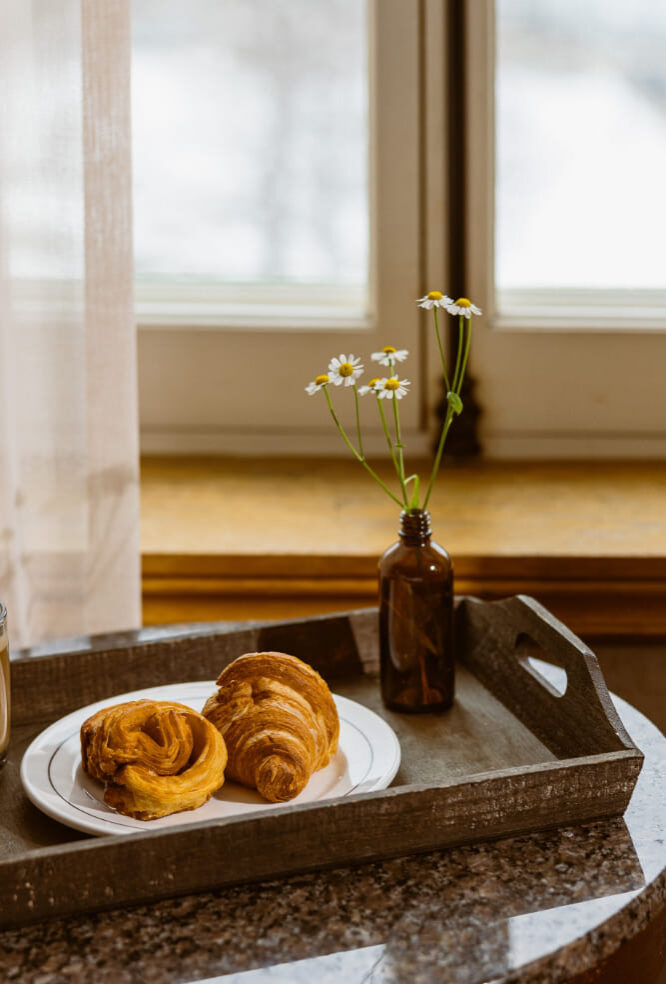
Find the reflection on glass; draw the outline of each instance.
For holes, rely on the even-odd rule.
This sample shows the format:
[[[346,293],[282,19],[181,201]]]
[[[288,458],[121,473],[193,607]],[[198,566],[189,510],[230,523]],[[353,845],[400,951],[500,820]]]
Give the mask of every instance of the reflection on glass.
[[[496,277],[500,290],[530,287],[666,288],[666,267],[663,261],[663,231],[666,226],[666,196],[663,192],[666,152],[666,4],[642,0],[497,0],[496,157]]]
[[[547,944],[553,949],[568,944],[572,938],[572,927],[575,927],[575,935],[581,937],[617,912],[634,896],[636,892],[627,892],[604,899],[592,899],[553,909],[548,909],[512,917],[509,921],[509,954],[507,969],[517,968],[543,956]]]
[[[316,981],[320,984],[341,980],[360,981],[365,979],[384,952],[384,945],[379,945],[363,947],[265,967],[222,975],[201,981],[200,984],[246,984],[257,984],[268,981],[272,984],[291,984]]]
[[[355,0],[333,0],[317,4],[302,0],[132,0],[133,61],[132,66],[135,241],[137,273],[143,278],[200,279],[228,283],[258,282],[365,286],[368,264],[368,102],[366,4]]]

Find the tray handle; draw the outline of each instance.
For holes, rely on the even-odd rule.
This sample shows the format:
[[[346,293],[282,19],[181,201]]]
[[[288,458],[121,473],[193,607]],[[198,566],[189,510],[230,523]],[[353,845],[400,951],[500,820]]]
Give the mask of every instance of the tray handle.
[[[574,757],[635,748],[614,707],[596,657],[584,643],[536,600],[527,596],[520,595],[497,602],[484,602],[474,598],[465,598],[458,608],[459,657],[506,707],[549,747],[558,757]],[[534,656],[556,665],[566,671],[567,683],[564,693],[558,692],[528,661],[526,656]]]

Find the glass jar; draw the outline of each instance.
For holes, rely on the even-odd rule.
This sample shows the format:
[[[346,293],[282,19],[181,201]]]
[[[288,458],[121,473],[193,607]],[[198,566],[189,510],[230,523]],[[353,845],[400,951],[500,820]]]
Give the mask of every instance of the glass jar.
[[[440,711],[451,706],[454,696],[453,583],[453,569],[450,556],[442,547],[431,541],[430,514],[426,511],[414,510],[401,513],[400,539],[384,553],[379,562],[380,620],[380,668],[382,696],[385,706],[396,711],[417,712]]]
[[[9,743],[10,733],[10,685],[9,652],[6,619],[7,614],[5,606],[0,601],[0,767],[5,763]]]

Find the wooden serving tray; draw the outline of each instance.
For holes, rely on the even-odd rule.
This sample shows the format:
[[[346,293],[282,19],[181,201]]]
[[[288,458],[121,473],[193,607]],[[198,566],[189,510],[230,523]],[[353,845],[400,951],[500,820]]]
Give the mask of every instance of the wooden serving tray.
[[[440,715],[406,715],[386,711],[381,705],[377,676],[377,613],[374,609],[289,622],[184,627],[181,634],[165,638],[151,632],[96,638],[58,655],[22,656],[12,663],[13,730],[8,764],[0,774],[0,929],[54,916],[136,903],[297,872],[418,852],[621,814],[627,805],[644,758],[626,733],[611,702],[596,659],[589,649],[533,599],[517,597],[491,604],[467,598],[457,601],[457,689],[455,707]],[[96,839],[63,826],[40,813],[25,797],[19,779],[20,760],[27,746],[44,727],[76,708],[121,693],[161,684],[214,679],[224,666],[241,653],[277,649],[306,659],[327,679],[333,691],[371,707],[391,724],[400,739],[403,763],[390,789],[223,820],[201,822],[171,829]],[[533,656],[564,669],[567,679],[563,697],[534,667]]]

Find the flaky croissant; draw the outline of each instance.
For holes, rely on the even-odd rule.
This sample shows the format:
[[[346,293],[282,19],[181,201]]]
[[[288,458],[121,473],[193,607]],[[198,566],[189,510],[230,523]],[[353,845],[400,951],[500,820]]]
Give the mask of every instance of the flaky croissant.
[[[296,796],[303,790],[313,773],[327,765],[337,749],[339,726],[337,711],[327,684],[313,668],[295,657],[282,653],[268,652],[242,655],[228,666],[217,679],[219,691],[205,703],[202,714],[219,729],[224,738],[228,753],[227,777],[258,790],[263,797],[272,802],[286,801]]]
[[[121,813],[142,820],[150,820],[202,806],[223,783],[227,756],[225,744],[218,730],[199,714],[183,704],[145,699],[117,705],[101,710],[85,721],[81,728],[82,767],[92,777],[106,783],[104,801]]]

